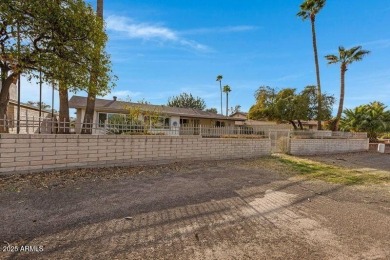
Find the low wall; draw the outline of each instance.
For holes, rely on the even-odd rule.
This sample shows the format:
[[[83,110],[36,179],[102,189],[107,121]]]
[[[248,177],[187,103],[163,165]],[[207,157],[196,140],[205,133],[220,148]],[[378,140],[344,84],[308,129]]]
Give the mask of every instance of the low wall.
[[[130,165],[166,163],[182,160],[198,160],[246,158],[271,154],[271,143],[269,139],[236,139],[214,138],[202,138],[198,136],[132,136],[110,135],[56,135],[0,134],[0,173],[9,173],[27,171],[37,171],[66,168]]]
[[[323,154],[342,153],[349,152],[368,151],[369,147],[369,139],[307,139],[296,139],[292,138],[290,141],[289,153],[293,155],[308,155]]]
[[[370,143],[369,145],[369,149],[370,151],[374,151],[376,152],[378,151],[378,147],[379,143]],[[390,143],[385,143],[385,153],[390,153]]]

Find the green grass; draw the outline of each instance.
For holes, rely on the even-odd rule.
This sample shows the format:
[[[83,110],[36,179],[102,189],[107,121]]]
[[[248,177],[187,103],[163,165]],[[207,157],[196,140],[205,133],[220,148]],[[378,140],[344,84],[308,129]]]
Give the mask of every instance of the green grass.
[[[281,155],[275,158],[280,162],[292,170],[292,173],[298,174],[309,179],[317,179],[333,183],[348,185],[378,184],[390,184],[390,172],[386,172],[378,170],[376,171],[371,169],[370,171],[363,169],[350,169],[342,167],[334,166],[323,163],[297,157],[285,155]]]

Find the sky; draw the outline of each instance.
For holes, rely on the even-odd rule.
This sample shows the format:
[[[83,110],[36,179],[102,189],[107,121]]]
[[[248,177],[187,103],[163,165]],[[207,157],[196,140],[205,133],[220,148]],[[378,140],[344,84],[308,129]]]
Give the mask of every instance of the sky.
[[[169,97],[185,92],[205,99],[208,108],[220,108],[220,88],[215,76],[223,75],[222,85],[228,84],[232,90],[229,95],[229,108],[239,104],[243,112],[247,111],[255,102],[254,93],[261,86],[271,86],[279,89],[287,87],[295,88],[299,91],[308,85],[316,85],[315,71],[310,21],[303,21],[296,15],[303,0],[133,0],[109,1],[104,2],[104,16],[108,37],[107,51],[111,56],[114,74],[119,77],[114,90],[104,98],[111,99],[113,95],[121,99],[134,101],[145,100],[154,104],[166,104]],[[379,101],[390,107],[390,0],[327,0],[326,5],[318,15],[316,21],[317,43],[320,63],[321,83],[323,91],[336,97],[335,112],[338,100],[340,85],[340,65],[327,65],[324,55],[337,54],[339,45],[348,48],[359,45],[372,52],[360,62],[352,63],[346,74],[346,90],[345,107],[349,108],[375,101]],[[37,85],[23,80],[21,98],[24,102],[31,100],[37,101],[39,97]],[[51,104],[51,89],[46,85],[43,90],[43,102]],[[96,9],[96,0],[87,0],[92,6]],[[55,107],[58,107],[58,94],[56,93]],[[85,91],[76,94],[86,96]],[[225,110],[225,96],[222,104]]]

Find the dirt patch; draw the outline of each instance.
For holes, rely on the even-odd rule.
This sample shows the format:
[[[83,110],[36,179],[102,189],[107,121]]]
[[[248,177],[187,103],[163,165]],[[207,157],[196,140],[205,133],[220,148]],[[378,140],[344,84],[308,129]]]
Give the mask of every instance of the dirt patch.
[[[327,164],[339,166],[349,168],[367,170],[371,170],[384,171],[390,173],[390,154],[383,154],[373,151],[369,152],[352,153],[342,154],[337,154],[322,156],[304,156],[309,159],[327,163]]]
[[[150,167],[130,167],[58,172],[2,178],[0,196],[0,242],[7,241],[1,247],[9,245],[20,249],[26,246],[40,252],[0,252],[0,258],[19,259],[73,259],[77,258],[112,259],[355,259],[385,259],[390,257],[390,189],[385,186],[355,186],[349,187],[317,181],[308,181],[294,176],[287,167],[275,158],[248,160],[218,161],[203,163],[189,163]]]

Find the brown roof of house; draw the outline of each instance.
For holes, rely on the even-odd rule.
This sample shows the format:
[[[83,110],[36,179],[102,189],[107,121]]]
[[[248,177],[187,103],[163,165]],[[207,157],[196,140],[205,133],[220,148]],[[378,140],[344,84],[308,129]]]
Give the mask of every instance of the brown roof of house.
[[[172,116],[176,116],[196,118],[201,118],[230,120],[235,121],[240,119],[227,117],[222,115],[195,109],[190,108],[186,108],[172,107],[161,105],[157,105],[143,104],[113,100],[100,99],[96,99],[95,106],[96,111],[113,112],[118,112],[127,113],[129,109],[126,109],[126,106],[131,106],[138,107],[144,111],[155,111]],[[79,96],[72,96],[69,102],[69,108],[85,108],[87,103],[87,98]]]
[[[39,111],[39,107],[37,107],[30,105],[26,103],[20,102],[20,106],[25,108],[28,109],[32,110]],[[9,104],[13,104],[11,105],[16,106],[18,105],[18,102],[14,100],[10,99],[12,100],[9,100]],[[52,112],[52,110],[50,109],[43,109],[40,111],[51,114]],[[58,115],[58,112],[54,112],[54,115]]]
[[[230,115],[230,117],[234,117],[236,115],[242,115],[246,117],[248,114],[247,112],[243,112],[239,111],[237,112],[236,112]]]

